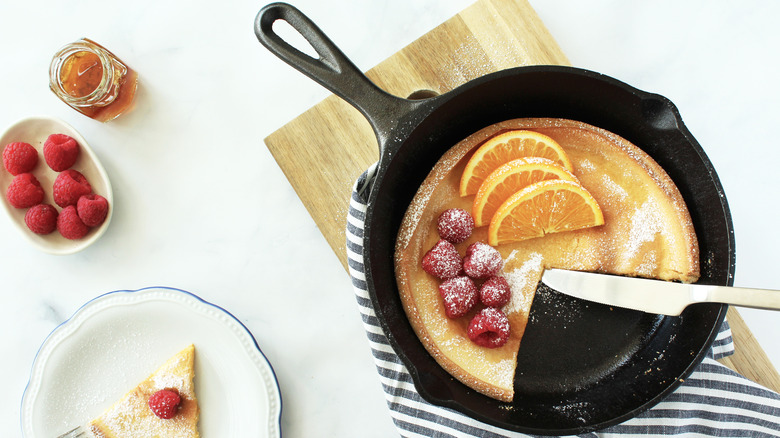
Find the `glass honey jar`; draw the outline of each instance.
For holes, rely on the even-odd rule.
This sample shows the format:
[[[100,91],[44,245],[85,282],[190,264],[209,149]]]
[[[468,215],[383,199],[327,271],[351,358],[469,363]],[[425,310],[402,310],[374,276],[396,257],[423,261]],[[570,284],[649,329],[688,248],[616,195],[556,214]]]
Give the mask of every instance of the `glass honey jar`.
[[[100,45],[86,38],[83,38],[64,47],[55,54],[50,65],[50,88],[62,101],[78,111],[98,121],[105,122],[112,120],[131,108],[137,88],[137,73],[126,65],[112,53]]]

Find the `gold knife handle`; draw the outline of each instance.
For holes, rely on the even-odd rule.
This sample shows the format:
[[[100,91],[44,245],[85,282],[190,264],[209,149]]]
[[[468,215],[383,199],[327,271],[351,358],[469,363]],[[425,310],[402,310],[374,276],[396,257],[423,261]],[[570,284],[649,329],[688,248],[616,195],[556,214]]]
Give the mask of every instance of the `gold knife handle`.
[[[719,286],[691,285],[695,287],[692,293],[692,299],[697,302],[707,302],[722,303],[744,307],[771,310],[780,310],[780,291],[776,290],[737,287]]]

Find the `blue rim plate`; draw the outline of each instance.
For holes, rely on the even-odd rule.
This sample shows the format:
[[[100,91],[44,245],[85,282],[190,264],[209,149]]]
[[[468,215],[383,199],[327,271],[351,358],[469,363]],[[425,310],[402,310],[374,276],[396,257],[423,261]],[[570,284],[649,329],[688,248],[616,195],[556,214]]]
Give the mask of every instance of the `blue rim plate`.
[[[97,416],[155,370],[168,358],[191,343],[196,347],[195,386],[201,410],[199,428],[202,436],[280,437],[282,404],[280,390],[273,368],[262,352],[250,331],[236,318],[224,309],[183,290],[161,287],[153,287],[134,291],[123,290],[106,293],[86,303],[49,335],[40,348],[33,363],[30,379],[22,397],[21,420],[23,437],[56,436]]]

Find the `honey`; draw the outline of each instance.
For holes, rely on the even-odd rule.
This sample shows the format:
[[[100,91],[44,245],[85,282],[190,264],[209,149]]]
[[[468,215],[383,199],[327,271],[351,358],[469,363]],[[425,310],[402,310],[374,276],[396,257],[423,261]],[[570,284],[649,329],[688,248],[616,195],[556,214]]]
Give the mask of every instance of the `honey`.
[[[107,49],[88,39],[84,38],[62,48],[54,55],[50,68],[50,88],[61,100],[73,108],[89,117],[102,122],[112,120],[131,108],[137,87],[137,73],[125,64]]]
[[[87,96],[95,90],[101,82],[103,74],[103,68],[99,57],[92,52],[80,51],[68,57],[60,71],[59,80],[64,91],[73,97],[80,98]]]

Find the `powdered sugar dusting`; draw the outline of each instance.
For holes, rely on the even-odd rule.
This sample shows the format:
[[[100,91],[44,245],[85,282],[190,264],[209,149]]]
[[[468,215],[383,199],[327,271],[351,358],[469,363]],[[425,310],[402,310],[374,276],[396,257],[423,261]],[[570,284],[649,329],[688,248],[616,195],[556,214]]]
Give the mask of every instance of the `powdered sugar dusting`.
[[[189,384],[185,380],[187,376],[175,373],[159,373],[154,375],[152,379],[153,385],[153,390],[155,391],[168,388],[175,388],[179,390],[183,390],[189,387]],[[184,366],[183,362],[185,358],[177,355],[169,364],[173,368]]]
[[[644,256],[639,265],[635,269],[637,275],[647,277],[651,277],[658,265],[658,256],[656,251],[648,251]]]
[[[515,367],[516,365],[516,361],[511,359],[503,359],[491,365],[493,373],[495,377],[495,381],[505,383],[506,381],[510,385],[514,378]]]
[[[510,334],[510,324],[508,318],[501,310],[491,307],[485,307],[474,316],[471,321],[468,328],[468,336],[475,344],[489,348],[497,348],[502,346],[508,341]]]
[[[585,415],[590,413],[592,406],[591,402],[585,401],[579,402],[568,402],[552,407],[554,410],[567,417],[578,421],[584,424],[586,424],[589,420],[585,418]]]
[[[584,159],[579,163],[579,168],[581,171],[588,172],[592,172],[596,170],[596,167],[590,160]]]
[[[462,276],[449,279],[440,284],[439,290],[444,302],[445,312],[449,318],[458,318],[466,314],[476,303],[478,299],[478,291],[476,286],[470,278],[466,276]]]
[[[451,208],[444,211],[439,217],[437,227],[439,235],[444,239],[454,243],[459,243],[467,239],[471,234],[474,227],[474,221],[471,215],[466,210],[458,208]]]
[[[631,226],[628,238],[625,245],[625,252],[624,257],[629,259],[635,257],[644,242],[650,242],[654,240],[658,234],[664,232],[663,223],[664,225],[663,216],[654,203],[647,200],[631,215]]]
[[[467,249],[463,262],[463,269],[471,278],[486,278],[499,272],[502,266],[502,259],[500,253],[493,247],[483,242],[473,242]]]
[[[507,314],[526,312],[530,309],[533,298],[533,292],[529,293],[532,289],[535,290],[543,271],[542,263],[543,259],[542,254],[534,252],[517,268],[503,274],[509,285],[512,291],[511,297],[509,303],[503,307],[503,311]],[[507,258],[507,262],[515,259],[518,255],[517,251],[512,251]]]
[[[403,222],[405,224],[411,224],[415,226],[402,227],[397,238],[397,248],[405,248],[416,231],[416,226],[420,224],[421,218],[430,199],[436,188],[436,184],[423,184],[418,191],[414,198],[415,202],[412,203],[407,210]]]
[[[624,188],[619,185],[611,178],[606,174],[604,174],[601,179],[604,188],[613,196],[622,201],[626,200],[629,196],[629,195],[625,188]]]

